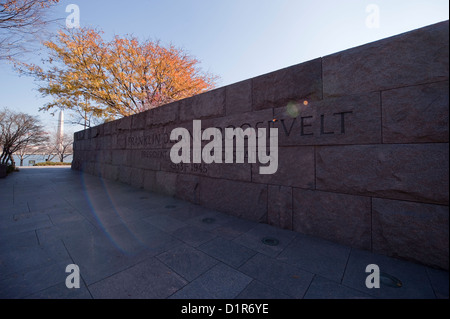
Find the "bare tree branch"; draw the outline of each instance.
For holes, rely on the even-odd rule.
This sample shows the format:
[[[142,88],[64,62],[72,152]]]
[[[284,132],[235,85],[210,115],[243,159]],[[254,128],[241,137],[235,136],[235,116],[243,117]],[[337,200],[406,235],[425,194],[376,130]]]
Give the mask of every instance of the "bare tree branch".
[[[60,1],[58,0],[0,0],[0,59],[10,59],[26,53],[32,48],[32,44],[38,40],[49,23],[56,21],[46,18],[47,9]]]
[[[73,154],[73,134],[65,133],[61,140],[54,131],[49,139],[46,144],[46,150],[45,154],[48,154],[48,159],[56,157],[58,158],[59,162],[64,162],[64,159]]]
[[[38,118],[24,113],[17,113],[5,108],[3,111],[0,111],[0,148],[1,146],[0,164],[10,164],[16,166],[12,155],[21,151],[25,148],[39,146],[46,142],[48,139],[47,133],[43,129]]]

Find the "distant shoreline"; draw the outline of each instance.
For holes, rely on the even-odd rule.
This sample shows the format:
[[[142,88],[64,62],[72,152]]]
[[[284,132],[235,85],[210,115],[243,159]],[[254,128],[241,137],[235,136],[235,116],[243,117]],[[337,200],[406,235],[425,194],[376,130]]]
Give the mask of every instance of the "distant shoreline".
[[[17,155],[13,155],[16,166],[17,167],[31,167],[35,164],[45,162],[48,156],[44,155],[30,155],[26,158],[24,159],[23,164],[22,166],[20,164],[20,159]],[[65,163],[66,161],[69,166],[73,159],[73,155],[68,155],[64,160]],[[58,160],[56,156],[52,161]]]
[[[67,165],[60,165],[50,166],[52,165],[46,166],[16,166],[17,168],[22,169],[30,169],[47,168],[69,168],[72,166],[69,164]]]

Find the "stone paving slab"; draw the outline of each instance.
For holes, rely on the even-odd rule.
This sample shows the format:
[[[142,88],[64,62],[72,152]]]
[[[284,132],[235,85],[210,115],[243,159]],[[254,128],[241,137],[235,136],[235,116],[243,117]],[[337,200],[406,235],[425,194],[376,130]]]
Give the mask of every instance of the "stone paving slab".
[[[174,272],[163,263],[153,258],[151,258],[142,262],[91,285],[89,288],[94,298],[109,299],[157,299],[166,298],[170,296],[188,283],[181,276]]]
[[[371,296],[355,289],[350,288],[336,282],[323,277],[318,275],[314,277],[314,278],[309,287],[307,292],[304,297],[304,299],[372,299],[375,298]]]
[[[287,264],[262,254],[258,254],[238,269],[248,275],[294,298],[302,298],[307,290],[313,278],[313,274],[291,264]]]
[[[252,278],[222,263],[220,263],[212,268],[171,296],[174,299],[231,299],[235,298],[252,280]]]
[[[213,257],[235,268],[238,268],[253,256],[254,256],[256,252],[244,246],[238,244],[234,242],[220,237],[217,237],[212,240],[206,243],[199,246],[199,249]]]
[[[310,272],[323,276],[337,282],[341,282],[343,276],[346,269],[346,265],[351,249],[350,247],[330,242],[326,240],[305,235],[298,234],[289,246],[282,252],[278,255],[277,259],[284,262],[295,265]],[[361,274],[366,275],[364,271]]]
[[[13,299],[27,298],[34,299],[129,299],[233,299],[331,299],[402,298],[423,299],[448,298],[449,292],[448,272],[333,243],[322,239],[241,219],[174,198],[151,193],[128,185],[77,172],[65,167],[24,168],[0,181],[0,298]],[[367,264],[377,264],[382,272],[401,280],[402,288],[392,288],[383,276],[380,289],[368,289],[364,284],[368,275],[365,271]],[[79,289],[68,289],[64,283],[68,275],[64,270],[68,264],[78,264],[81,280]],[[262,238],[273,238],[279,240],[276,246],[264,244]]]
[[[253,280],[237,297],[237,299],[291,299],[295,299],[294,298],[274,288],[264,284],[256,280]]]
[[[212,257],[188,245],[184,244],[167,251],[157,256],[158,259],[189,281],[192,281],[217,264],[218,261]]]

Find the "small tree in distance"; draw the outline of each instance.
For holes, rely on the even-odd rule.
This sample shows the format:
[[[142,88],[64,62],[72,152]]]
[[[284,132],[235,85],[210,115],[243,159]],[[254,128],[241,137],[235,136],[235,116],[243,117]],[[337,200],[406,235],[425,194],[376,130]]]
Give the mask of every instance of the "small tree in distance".
[[[20,149],[16,152],[13,154],[18,157],[20,162],[19,166],[23,166],[24,164],[24,160],[29,157],[31,156],[43,154],[46,152],[46,145],[26,145],[26,146]]]
[[[50,138],[47,145],[47,154],[49,154],[49,158],[56,157],[59,159],[59,162],[64,162],[64,159],[73,154],[73,134],[65,133],[62,138],[58,138],[57,134],[52,134],[53,137]]]
[[[39,147],[48,141],[48,136],[40,122],[38,117],[19,112],[14,112],[6,108],[2,111],[0,111],[0,145],[1,151],[0,160],[0,164],[16,166],[13,156],[13,154],[21,151],[26,148],[35,147]]]

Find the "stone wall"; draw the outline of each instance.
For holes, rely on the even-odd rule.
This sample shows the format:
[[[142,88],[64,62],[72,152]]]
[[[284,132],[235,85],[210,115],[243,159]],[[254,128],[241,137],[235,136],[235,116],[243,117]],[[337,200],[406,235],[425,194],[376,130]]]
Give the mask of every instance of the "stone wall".
[[[323,238],[355,247],[448,269],[449,248],[448,172],[449,164],[448,131],[449,111],[448,80],[449,68],[448,21],[430,26],[263,75],[112,122],[75,133],[73,168],[155,192],[167,194],[236,216]],[[170,132],[177,127],[184,127],[192,131],[192,120],[202,120],[202,127],[277,127],[279,132],[279,168],[274,175],[262,175],[258,173],[259,164],[173,164],[170,159]]]

